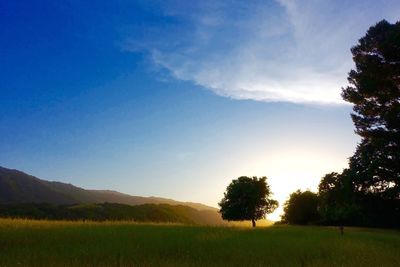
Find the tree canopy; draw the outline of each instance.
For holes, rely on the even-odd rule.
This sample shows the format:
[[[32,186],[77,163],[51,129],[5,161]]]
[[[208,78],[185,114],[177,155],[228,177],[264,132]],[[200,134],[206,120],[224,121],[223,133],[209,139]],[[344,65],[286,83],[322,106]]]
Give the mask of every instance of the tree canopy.
[[[342,96],[345,100],[353,104],[353,112],[351,116],[356,128],[356,133],[362,137],[354,154],[349,161],[349,167],[341,173],[331,173],[324,176],[319,186],[320,205],[319,210],[324,222],[330,224],[339,224],[392,227],[400,227],[399,221],[400,215],[400,22],[391,24],[384,20],[369,28],[367,32],[351,50],[356,69],[350,71],[348,76],[349,86],[343,89]]]
[[[318,204],[319,200],[317,194],[307,190],[303,192],[299,190],[291,194],[289,198],[285,203],[284,208],[284,215],[282,219],[285,222],[292,224],[297,224],[302,225],[316,223],[319,219],[318,208]]]
[[[278,204],[277,200],[270,199],[271,193],[270,187],[267,183],[267,178],[263,177],[259,178],[255,177],[250,178],[250,177],[243,176],[235,179],[228,185],[224,197],[219,204],[221,208],[220,211],[224,220],[235,221],[251,220],[254,228],[256,225],[256,220],[264,218],[266,214],[273,212],[277,208]]]
[[[319,190],[318,194],[319,200],[319,206],[318,208],[321,219],[324,223],[339,225],[354,225],[361,220],[362,214],[358,199],[354,192],[353,181],[353,177],[348,169],[345,169],[342,174],[336,173],[335,172],[327,174],[323,177],[319,185]]]
[[[364,193],[379,194],[385,198],[400,198],[400,22],[391,24],[384,20],[370,28],[364,37],[360,39],[358,45],[352,48],[353,59],[355,63],[355,70],[351,70],[348,77],[350,85],[343,89],[342,96],[347,101],[354,104],[352,118],[356,128],[356,133],[362,137],[362,141],[359,145],[355,154],[350,160],[350,168],[356,173],[355,177],[356,189]]]
[[[318,201],[318,213],[323,224],[392,227],[400,228],[400,83],[400,22],[392,24],[384,20],[369,28],[367,32],[351,50],[356,68],[350,71],[348,77],[349,85],[341,91],[343,99],[354,105],[351,116],[355,126],[355,132],[362,138],[354,154],[349,160],[349,167],[341,173],[330,173],[325,175],[319,184]],[[299,216],[314,207],[314,203],[301,206],[300,211],[294,208],[297,200],[301,199],[302,193],[298,191],[292,194],[285,207],[284,219],[290,223],[297,223],[291,216]]]

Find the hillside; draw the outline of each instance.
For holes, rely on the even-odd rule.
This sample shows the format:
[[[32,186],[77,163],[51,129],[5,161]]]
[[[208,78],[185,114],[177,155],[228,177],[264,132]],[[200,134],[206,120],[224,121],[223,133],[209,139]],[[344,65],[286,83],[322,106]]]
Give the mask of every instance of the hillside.
[[[185,202],[181,202],[170,199],[154,197],[149,197],[133,196],[109,190],[88,190],[65,183],[48,181],[32,176],[20,171],[0,167],[0,204],[31,203],[50,203],[56,205],[89,204],[92,203],[104,203],[104,202],[125,204],[130,205],[157,204],[184,205],[199,210],[207,210],[217,212],[216,208],[210,207],[199,203]]]
[[[145,204],[133,206],[122,204],[113,203],[91,204],[65,205],[56,205],[44,203],[25,203],[21,204],[0,204],[0,217],[13,218],[39,219],[54,220],[80,220],[103,221],[125,221],[148,222],[171,223],[196,224],[205,225],[219,225],[224,223],[220,216],[217,212],[208,210],[199,210],[186,206],[180,205],[158,204]]]

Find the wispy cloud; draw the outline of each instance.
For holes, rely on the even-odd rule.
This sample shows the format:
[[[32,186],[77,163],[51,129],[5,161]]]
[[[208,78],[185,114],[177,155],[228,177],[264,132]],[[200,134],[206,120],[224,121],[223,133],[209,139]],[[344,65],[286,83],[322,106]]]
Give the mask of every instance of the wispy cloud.
[[[191,82],[209,89],[219,95],[237,99],[249,99],[263,101],[284,101],[300,103],[338,104],[343,103],[340,96],[341,87],[346,86],[346,76],[352,65],[350,49],[371,25],[384,18],[393,21],[400,12],[400,3],[396,1],[379,1],[375,0],[361,1],[328,1],[310,0],[306,1],[288,0],[264,1],[205,1],[183,5],[181,1],[169,1],[157,2],[163,13],[172,22],[157,26],[144,38],[127,38],[123,45],[125,50],[137,52],[144,49],[148,51],[154,64],[169,71],[174,78]]]

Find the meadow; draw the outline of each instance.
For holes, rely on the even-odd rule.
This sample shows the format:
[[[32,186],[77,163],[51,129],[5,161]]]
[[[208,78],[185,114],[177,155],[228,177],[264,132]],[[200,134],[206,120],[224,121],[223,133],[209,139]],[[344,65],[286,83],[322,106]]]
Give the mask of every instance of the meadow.
[[[0,266],[160,266],[400,266],[400,232],[388,230],[349,228],[345,228],[345,234],[341,236],[338,229],[333,227],[310,227],[282,226],[260,227],[255,229],[243,227],[232,227],[190,226],[174,224],[139,224],[128,222],[87,222],[43,221],[0,219]]]

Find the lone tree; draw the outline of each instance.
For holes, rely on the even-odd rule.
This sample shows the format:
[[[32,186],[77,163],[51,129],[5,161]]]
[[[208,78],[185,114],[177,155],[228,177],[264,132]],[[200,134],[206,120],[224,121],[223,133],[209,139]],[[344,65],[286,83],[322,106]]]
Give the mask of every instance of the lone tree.
[[[273,212],[278,206],[278,201],[269,198],[271,194],[270,188],[266,181],[267,177],[256,178],[258,177],[249,177],[243,176],[232,181],[227,188],[226,192],[224,193],[224,197],[218,205],[221,207],[220,212],[224,220],[233,221],[251,220],[254,228],[256,225],[256,220],[264,218],[266,214]]]

